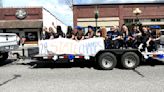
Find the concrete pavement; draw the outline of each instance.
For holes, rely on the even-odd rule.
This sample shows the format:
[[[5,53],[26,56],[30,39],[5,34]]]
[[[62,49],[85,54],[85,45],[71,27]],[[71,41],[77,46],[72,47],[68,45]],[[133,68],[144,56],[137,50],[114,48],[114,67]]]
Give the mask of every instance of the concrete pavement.
[[[85,65],[84,68],[80,68],[80,65],[72,65],[68,64],[69,68],[66,66],[67,64],[62,65],[56,64],[58,65],[52,65],[52,63],[47,64],[41,63],[40,62],[41,66],[36,68],[30,67],[33,65],[36,67],[34,63],[35,62],[31,63],[32,61],[31,60],[27,60],[23,61],[13,62],[9,60],[8,63],[5,63],[1,65],[0,70],[0,91],[3,92],[163,92],[164,90],[164,66],[163,64],[159,64],[154,66],[147,65],[142,65],[134,70],[128,70],[115,68],[114,70],[107,71],[97,70],[93,68],[87,68]]]

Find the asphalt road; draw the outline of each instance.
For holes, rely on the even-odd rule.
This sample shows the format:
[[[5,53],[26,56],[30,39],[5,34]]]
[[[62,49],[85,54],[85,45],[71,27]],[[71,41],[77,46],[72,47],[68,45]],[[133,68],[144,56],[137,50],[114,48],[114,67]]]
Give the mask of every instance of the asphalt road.
[[[0,63],[0,92],[164,92],[164,64],[159,62],[152,66],[148,64],[144,64],[140,66],[134,70],[128,70],[116,68],[113,70],[107,71],[97,70],[91,67],[87,64],[82,66],[82,68],[80,64],[59,64],[55,65],[51,63],[47,64],[45,63],[41,63],[37,66],[36,67],[36,63],[31,61],[32,60],[27,60],[21,61],[23,60],[13,62],[12,60],[9,60],[4,63]]]

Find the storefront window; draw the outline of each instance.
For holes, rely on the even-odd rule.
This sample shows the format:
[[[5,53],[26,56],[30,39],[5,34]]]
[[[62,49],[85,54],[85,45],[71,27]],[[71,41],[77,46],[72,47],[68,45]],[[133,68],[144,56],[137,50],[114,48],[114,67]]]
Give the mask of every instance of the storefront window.
[[[37,32],[25,32],[26,41],[38,41],[38,37]]]

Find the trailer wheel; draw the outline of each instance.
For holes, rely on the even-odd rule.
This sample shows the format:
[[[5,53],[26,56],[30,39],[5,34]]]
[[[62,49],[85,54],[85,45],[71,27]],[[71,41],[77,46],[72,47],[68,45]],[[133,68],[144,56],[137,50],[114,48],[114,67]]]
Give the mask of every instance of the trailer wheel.
[[[129,52],[125,53],[123,56],[122,54],[121,60],[122,66],[127,69],[133,69],[137,67],[139,65],[140,61],[139,57],[136,53],[132,52]]]
[[[8,57],[8,53],[6,52],[4,53],[0,53],[0,61],[5,61]]]
[[[115,67],[117,63],[117,59],[116,59],[115,55],[114,55],[111,53],[105,53],[101,54],[98,60],[98,63],[99,69],[106,70],[111,70]]]

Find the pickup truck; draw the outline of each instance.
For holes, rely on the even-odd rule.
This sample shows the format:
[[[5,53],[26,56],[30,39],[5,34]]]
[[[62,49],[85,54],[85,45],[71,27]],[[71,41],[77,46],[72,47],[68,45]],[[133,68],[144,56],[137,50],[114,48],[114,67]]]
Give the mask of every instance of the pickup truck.
[[[5,61],[8,57],[8,53],[13,50],[17,49],[19,47],[18,42],[19,44],[19,38],[16,34],[12,33],[0,33],[0,62]]]

